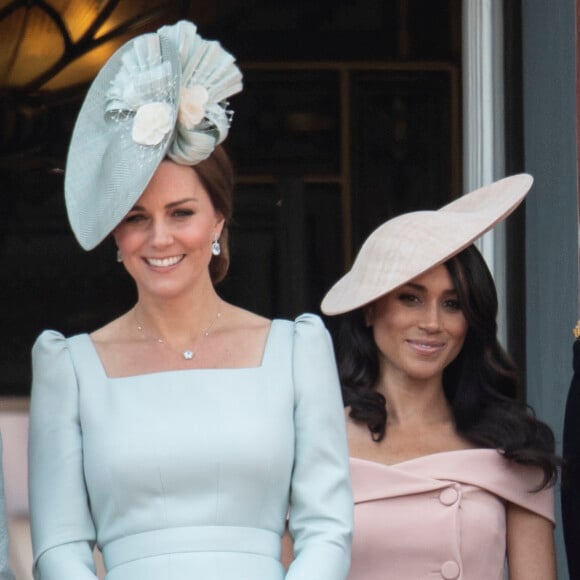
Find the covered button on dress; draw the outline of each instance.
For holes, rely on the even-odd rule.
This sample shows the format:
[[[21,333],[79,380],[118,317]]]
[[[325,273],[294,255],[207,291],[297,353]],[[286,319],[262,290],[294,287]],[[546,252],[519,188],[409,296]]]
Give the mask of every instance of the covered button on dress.
[[[506,460],[496,450],[476,449],[437,453],[390,465],[354,458],[350,459],[352,481],[355,500],[355,524],[349,580],[503,580],[506,552],[506,504],[511,502],[536,513],[554,522],[552,488],[533,493],[543,477],[539,469],[522,466]]]

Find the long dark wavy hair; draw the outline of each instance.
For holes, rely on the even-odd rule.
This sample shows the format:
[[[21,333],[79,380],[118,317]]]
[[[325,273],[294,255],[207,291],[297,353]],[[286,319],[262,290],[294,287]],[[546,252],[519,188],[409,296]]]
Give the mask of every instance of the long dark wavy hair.
[[[444,369],[443,380],[444,391],[451,408],[458,433],[477,447],[497,449],[508,459],[521,464],[537,466],[543,470],[544,478],[541,488],[556,481],[559,459],[555,454],[554,436],[549,426],[537,419],[529,408],[521,404],[518,398],[520,379],[514,364],[498,342],[496,321],[498,306],[495,284],[482,256],[475,246],[471,245],[445,263],[457,293],[461,308],[468,324],[468,331],[460,354]],[[379,374],[379,357],[371,328],[366,327],[363,307],[341,316],[337,339],[337,353],[344,405],[350,407],[350,416],[353,420],[367,425],[374,441],[381,441],[386,435],[387,412],[384,396],[376,390]]]

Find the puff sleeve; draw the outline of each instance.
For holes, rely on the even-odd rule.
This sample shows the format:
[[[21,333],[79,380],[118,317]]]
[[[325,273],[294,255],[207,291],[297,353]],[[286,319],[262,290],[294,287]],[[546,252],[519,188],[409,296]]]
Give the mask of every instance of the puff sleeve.
[[[59,333],[52,331],[44,331],[37,340],[32,351],[32,366],[33,378],[30,413],[29,452],[29,493],[34,564],[33,571],[35,580],[96,580],[96,574],[92,551],[96,536],[84,479],[82,434],[79,412],[79,390],[76,376],[66,339]]]
[[[345,422],[333,349],[329,334],[318,316],[306,314],[296,319],[294,327],[293,354],[293,374],[295,394],[294,414],[295,430],[295,456],[291,487],[289,529],[294,541],[294,560],[287,573],[286,580],[340,580],[346,578],[349,571],[353,513],[353,501],[350,481]]]

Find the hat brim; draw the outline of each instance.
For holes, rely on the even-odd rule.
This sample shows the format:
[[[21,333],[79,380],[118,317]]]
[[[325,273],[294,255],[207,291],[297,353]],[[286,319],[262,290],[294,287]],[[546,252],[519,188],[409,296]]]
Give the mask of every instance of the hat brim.
[[[328,315],[337,315],[362,307],[446,261],[467,247],[514,211],[532,186],[533,178],[527,174],[518,174],[500,180],[462,196],[436,211],[419,211],[400,215],[384,223],[369,236],[361,248],[351,269],[331,287],[321,303],[321,311]]]
[[[146,147],[135,142],[131,137],[132,115],[112,117],[106,113],[105,106],[111,83],[122,66],[123,58],[133,47],[134,39],[127,42],[114,53],[101,70],[91,85],[77,118],[68,152],[65,177],[65,198],[68,215],[72,230],[80,244],[86,250],[93,249],[116,227],[141,195],[167,152],[173,133],[169,133],[156,147]],[[163,60],[170,66],[174,81],[164,98],[172,106],[174,118],[177,113],[181,72],[179,55],[170,42],[159,36],[160,47]],[[155,33],[147,35],[158,37]]]

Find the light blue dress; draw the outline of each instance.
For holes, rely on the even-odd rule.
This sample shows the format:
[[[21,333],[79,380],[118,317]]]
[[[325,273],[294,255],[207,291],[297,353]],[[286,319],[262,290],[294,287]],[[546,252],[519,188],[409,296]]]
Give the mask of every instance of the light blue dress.
[[[103,552],[108,580],[336,580],[345,579],[349,569],[353,506],[343,413],[331,342],[319,317],[304,314],[295,321],[273,320],[260,368],[167,371],[124,378],[108,378],[88,334],[66,339],[55,331],[44,331],[33,348],[33,383],[30,423],[30,494],[35,578],[45,580],[95,580],[91,553],[95,540]],[[280,542],[288,513],[296,556],[287,574],[280,563]]]
[[[0,437],[0,580],[14,580],[14,575],[10,568],[9,557],[9,544],[8,523],[5,505],[4,488],[4,484],[2,468],[2,441]]]

